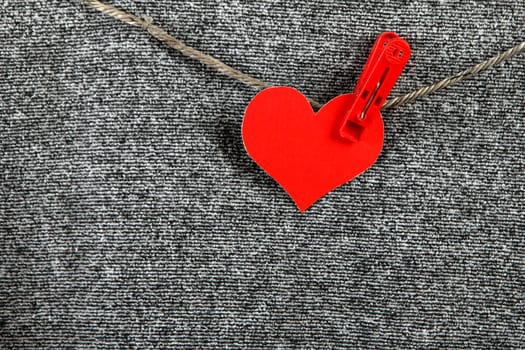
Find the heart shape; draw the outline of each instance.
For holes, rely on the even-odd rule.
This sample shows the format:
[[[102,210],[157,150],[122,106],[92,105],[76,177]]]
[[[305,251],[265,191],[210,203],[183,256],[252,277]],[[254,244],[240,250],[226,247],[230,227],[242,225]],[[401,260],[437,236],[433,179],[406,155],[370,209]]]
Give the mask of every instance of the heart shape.
[[[365,129],[357,130],[360,134],[357,141],[353,142],[341,137],[339,132],[346,112],[356,97],[354,94],[343,94],[326,103],[316,114],[305,96],[292,87],[272,87],[259,92],[252,100],[246,109],[242,126],[242,133],[245,149],[254,161],[278,183],[294,201],[302,213],[316,201],[329,192],[356,177],[370,167],[376,160],[382,149],[384,133],[381,115],[378,108],[373,108],[367,113]]]

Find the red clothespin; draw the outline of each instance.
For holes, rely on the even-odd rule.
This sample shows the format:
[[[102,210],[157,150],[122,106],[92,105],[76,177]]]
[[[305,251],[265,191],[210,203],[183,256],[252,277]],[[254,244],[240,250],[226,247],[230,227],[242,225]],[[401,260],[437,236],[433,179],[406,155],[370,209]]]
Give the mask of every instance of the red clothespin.
[[[411,52],[409,44],[395,33],[389,32],[385,32],[377,38],[353,93],[356,97],[345,116],[343,125],[340,129],[340,135],[344,138],[354,142],[358,141],[362,132],[367,125],[367,120],[370,120],[371,114],[378,114],[386,99],[410,57]]]

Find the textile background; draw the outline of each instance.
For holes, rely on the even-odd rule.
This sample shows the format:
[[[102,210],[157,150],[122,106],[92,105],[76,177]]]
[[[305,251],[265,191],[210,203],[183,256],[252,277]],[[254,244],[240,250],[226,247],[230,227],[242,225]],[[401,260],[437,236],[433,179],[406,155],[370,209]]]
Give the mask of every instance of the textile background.
[[[525,137],[525,56],[516,57],[479,76],[395,110],[384,111],[385,147],[375,166],[361,176],[323,198],[302,215],[282,189],[253,162],[244,151],[240,130],[244,110],[255,91],[167,48],[143,31],[101,14],[76,1],[39,1],[5,0],[0,3],[0,348],[385,348],[525,348]],[[245,1],[114,1],[110,3],[137,14],[151,16],[156,24],[183,41],[247,73],[274,84],[294,86],[308,96],[323,101],[352,90],[377,34],[394,30],[411,44],[413,55],[392,93],[392,97],[436,81],[514,46],[525,38],[525,5],[523,1]]]

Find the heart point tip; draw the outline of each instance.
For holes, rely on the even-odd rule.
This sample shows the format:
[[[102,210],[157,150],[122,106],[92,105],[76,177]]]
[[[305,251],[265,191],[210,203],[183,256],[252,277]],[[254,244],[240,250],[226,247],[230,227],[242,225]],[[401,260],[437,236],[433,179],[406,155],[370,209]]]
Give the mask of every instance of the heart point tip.
[[[296,203],[297,208],[299,209],[300,213],[304,213],[310,208],[312,204],[302,205],[300,205]]]

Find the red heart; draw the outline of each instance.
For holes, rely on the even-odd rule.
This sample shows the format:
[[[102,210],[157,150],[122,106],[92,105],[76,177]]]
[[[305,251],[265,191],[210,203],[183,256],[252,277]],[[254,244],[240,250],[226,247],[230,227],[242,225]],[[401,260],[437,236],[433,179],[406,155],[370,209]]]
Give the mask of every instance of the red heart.
[[[341,137],[339,133],[345,113],[355,98],[355,94],[345,94],[334,98],[315,113],[306,98],[298,91],[289,87],[272,87],[259,92],[253,99],[246,109],[242,127],[244,145],[248,153],[254,161],[283,187],[294,201],[301,212],[305,211],[317,200],[329,192],[359,175],[373,164],[381,152],[384,132],[382,119],[377,107],[368,111],[366,119],[367,124],[357,142],[351,142]]]

